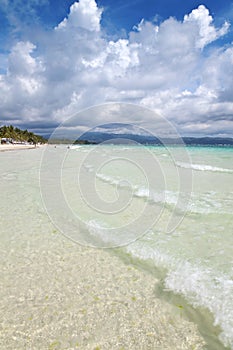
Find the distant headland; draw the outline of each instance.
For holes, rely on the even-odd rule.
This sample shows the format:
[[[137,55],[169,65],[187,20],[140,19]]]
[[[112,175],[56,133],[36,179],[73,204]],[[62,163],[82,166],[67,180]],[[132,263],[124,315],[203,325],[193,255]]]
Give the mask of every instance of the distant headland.
[[[46,143],[51,144],[75,144],[84,145],[99,144],[104,142],[116,144],[128,144],[133,142],[139,144],[160,146],[164,145],[169,146],[175,145],[196,146],[206,146],[233,147],[233,138],[229,137],[217,137],[213,136],[199,137],[188,137],[186,136],[178,138],[172,138],[166,137],[160,138],[149,134],[147,135],[142,135],[130,133],[120,133],[89,131],[83,134],[79,138],[73,139],[58,137],[60,138],[54,138],[50,135],[42,136],[27,130],[22,130],[17,127],[11,126],[0,126],[0,144],[8,143],[17,144],[21,144],[25,143],[30,144],[42,144]]]
[[[5,125],[0,127],[0,144],[42,144],[47,143],[47,140],[43,137],[27,130],[22,130],[18,128],[11,125],[9,126],[5,126]]]
[[[52,144],[56,143],[65,144],[76,144],[85,145],[105,143],[105,142],[115,144],[125,144],[136,143],[145,145],[158,146],[196,146],[217,147],[215,146],[224,147],[233,147],[233,138],[227,138],[210,136],[206,137],[191,137],[183,136],[185,137],[175,138],[164,137],[159,138],[155,136],[146,135],[130,134],[124,134],[101,132],[87,132],[75,140],[61,138],[57,139],[50,138],[47,142]]]

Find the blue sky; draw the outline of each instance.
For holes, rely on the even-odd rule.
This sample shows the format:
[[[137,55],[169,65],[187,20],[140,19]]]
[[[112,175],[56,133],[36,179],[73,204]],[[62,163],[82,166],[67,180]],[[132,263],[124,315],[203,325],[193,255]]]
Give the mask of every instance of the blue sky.
[[[215,21],[218,25],[227,20],[232,22],[233,16],[233,1],[229,0],[224,0],[220,1],[216,0],[198,1],[189,0],[185,1],[181,0],[133,0],[129,1],[121,0],[116,1],[104,0],[98,0],[97,3],[99,7],[104,9],[101,21],[103,26],[109,34],[120,34],[123,30],[127,34],[136,24],[140,22],[142,18],[149,21],[156,20],[160,22],[172,16],[181,21],[185,14],[189,13],[195,8],[202,4],[206,6],[214,16]],[[69,12],[70,6],[75,2],[72,0],[29,0],[25,1],[19,0],[0,0],[0,16],[1,30],[0,32],[2,45],[7,44],[9,38],[19,37],[24,35],[27,36],[29,27],[35,30],[41,28],[51,29],[63,20]],[[230,34],[225,40],[226,42],[230,40],[230,35],[232,40],[232,29]]]
[[[182,135],[206,135],[233,136],[233,2],[229,1],[149,0],[120,1],[98,0],[81,0],[77,2],[69,0],[0,0],[0,121],[7,124],[11,123],[42,133],[50,133],[54,127],[82,109],[103,103],[131,103],[148,108],[160,113],[172,123]],[[107,120],[86,116],[79,126],[82,130]],[[153,132],[154,122],[142,117],[139,124]],[[139,123],[132,118],[131,123]],[[115,122],[120,120],[109,120]]]
[[[103,22],[107,27],[111,27],[111,23],[113,23],[113,27],[117,30],[123,28],[128,32],[131,28],[143,18],[152,21],[156,16],[158,21],[165,20],[171,16],[175,17],[179,20],[183,19],[184,15],[190,12],[201,4],[203,4],[211,10],[211,12],[215,14],[215,20],[222,22],[227,18],[232,18],[233,5],[232,1],[218,1],[208,0],[203,2],[199,1],[181,0],[165,0],[161,1],[151,0],[142,1],[144,0],[126,1],[122,0],[116,1],[101,0],[97,3],[105,8],[105,13],[103,17]]]

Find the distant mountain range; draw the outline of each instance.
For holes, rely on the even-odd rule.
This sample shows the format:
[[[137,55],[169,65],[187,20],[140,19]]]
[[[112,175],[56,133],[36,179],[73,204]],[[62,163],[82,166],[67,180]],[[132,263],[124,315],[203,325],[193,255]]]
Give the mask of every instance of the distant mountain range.
[[[128,144],[132,143],[132,141],[137,143],[151,145],[163,145],[161,144],[170,145],[182,145],[182,140],[185,145],[194,146],[233,146],[233,138],[208,137],[199,137],[201,138],[193,137],[184,137],[179,139],[177,138],[166,138],[160,139],[156,137],[148,135],[124,134],[119,134],[103,132],[85,132],[80,138],[75,141],[75,143],[85,143],[82,141],[86,141],[86,143],[100,143],[105,142],[117,144]]]

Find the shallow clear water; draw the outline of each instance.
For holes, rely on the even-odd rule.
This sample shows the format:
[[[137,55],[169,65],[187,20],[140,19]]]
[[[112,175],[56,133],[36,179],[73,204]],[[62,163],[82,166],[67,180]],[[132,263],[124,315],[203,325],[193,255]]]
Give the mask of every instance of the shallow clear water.
[[[192,147],[184,149],[177,148],[116,146],[108,145],[99,147],[92,146],[74,147],[68,151],[63,149],[62,175],[59,181],[69,209],[62,207],[58,218],[54,212],[59,212],[59,207],[45,199],[46,205],[51,207],[50,215],[54,221],[68,237],[82,244],[109,247],[122,246],[121,251],[141,260],[142,264],[148,261],[164,271],[164,288],[184,296],[188,302],[197,307],[204,307],[212,313],[215,325],[220,326],[221,330],[219,337],[223,344],[233,347],[233,212],[233,148],[223,148]],[[72,225],[63,228],[64,210]],[[79,226],[79,233],[73,229],[77,221]]]
[[[160,274],[163,286],[160,292],[162,298],[170,292],[183,296],[187,302],[197,308],[209,310],[213,317],[215,325],[220,327],[219,338],[224,345],[233,348],[233,209],[233,148],[204,148],[198,147],[178,148],[121,146],[106,145],[104,146],[81,146],[68,149],[66,146],[49,147],[34,160],[35,151],[27,151],[27,156],[18,151],[16,159],[11,153],[1,155],[1,186],[8,189],[1,196],[2,213],[6,213],[8,207],[11,223],[8,216],[2,216],[1,221],[7,234],[7,227],[12,227],[12,221],[20,227],[30,227],[30,222],[21,222],[19,207],[15,202],[15,193],[19,193],[20,209],[29,208],[28,217],[37,215],[38,231],[43,227],[43,216],[41,206],[41,196],[50,219],[65,236],[82,245],[101,247],[121,247],[114,250],[120,257],[129,259],[153,273],[153,265]],[[209,316],[203,312],[201,322],[194,315],[192,319],[202,327],[209,322]],[[38,191],[38,180],[39,174],[41,195]],[[217,342],[211,349],[218,348]],[[14,162],[17,158],[17,168]]]

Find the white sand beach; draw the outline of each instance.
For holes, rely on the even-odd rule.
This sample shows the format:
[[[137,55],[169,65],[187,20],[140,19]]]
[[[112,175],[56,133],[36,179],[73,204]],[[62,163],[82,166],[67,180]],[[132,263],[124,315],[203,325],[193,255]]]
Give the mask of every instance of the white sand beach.
[[[38,147],[38,146],[35,147],[35,145],[19,144],[0,144],[0,152],[9,151],[20,150],[31,149]]]

